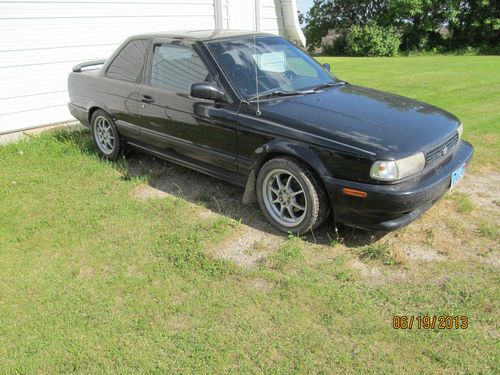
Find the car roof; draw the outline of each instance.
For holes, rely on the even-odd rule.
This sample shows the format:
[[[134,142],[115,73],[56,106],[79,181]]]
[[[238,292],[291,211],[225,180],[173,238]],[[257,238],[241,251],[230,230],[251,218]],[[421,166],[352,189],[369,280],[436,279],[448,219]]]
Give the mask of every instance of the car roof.
[[[247,37],[255,35],[258,36],[278,36],[274,34],[241,30],[221,29],[212,29],[210,30],[197,30],[169,31],[148,33],[131,36],[129,39],[151,38],[159,38],[180,39],[203,42],[222,39],[243,37]]]

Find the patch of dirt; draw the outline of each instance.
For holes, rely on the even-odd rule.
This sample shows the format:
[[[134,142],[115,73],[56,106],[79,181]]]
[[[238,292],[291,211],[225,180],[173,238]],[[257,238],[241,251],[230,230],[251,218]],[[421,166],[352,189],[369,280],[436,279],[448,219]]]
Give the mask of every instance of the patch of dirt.
[[[233,261],[239,265],[248,268],[255,266],[258,262],[263,260],[267,255],[278,248],[284,241],[283,237],[266,233],[248,226],[244,226],[242,230],[240,230],[217,245],[212,251],[216,257]]]
[[[437,252],[436,250],[427,246],[416,244],[406,244],[404,247],[404,253],[407,259],[416,261],[429,262],[437,262],[443,260],[445,257]]]
[[[376,286],[394,282],[405,282],[408,278],[408,272],[403,269],[395,269],[389,268],[373,265],[373,266],[358,259],[352,259],[348,264],[353,268],[359,271],[364,280],[365,284],[369,286]]]
[[[158,189],[146,184],[141,184],[136,187],[133,192],[134,197],[135,197],[141,200],[145,200],[153,198],[162,198],[171,194],[169,194],[159,189]]]
[[[205,209],[201,209],[197,211],[196,212],[196,216],[200,218],[210,218],[216,216],[217,214],[209,210]]]
[[[166,330],[170,334],[174,335],[191,330],[192,328],[192,320],[190,316],[186,314],[174,314],[169,316],[165,322],[165,326]]]
[[[93,277],[95,273],[93,268],[89,266],[85,265],[82,265],[80,268],[79,275],[78,273],[78,278],[85,279]]]
[[[273,283],[261,278],[256,278],[251,280],[249,284],[251,288],[267,292],[271,290],[274,286],[274,284]]]
[[[481,139],[485,142],[492,144],[496,144],[497,140],[497,138],[496,134],[489,133],[481,136]]]
[[[141,273],[136,265],[131,265],[127,267],[127,275],[131,277],[143,277],[143,274]]]
[[[466,194],[471,201],[477,208],[482,209],[493,210],[495,213],[492,218],[497,225],[500,225],[500,189],[498,188],[500,185],[500,173],[492,171],[484,175],[469,175],[456,187],[456,191],[460,193]]]
[[[495,251],[484,256],[480,256],[479,259],[482,262],[492,266],[496,268],[499,268],[500,266],[500,253],[499,251]]]

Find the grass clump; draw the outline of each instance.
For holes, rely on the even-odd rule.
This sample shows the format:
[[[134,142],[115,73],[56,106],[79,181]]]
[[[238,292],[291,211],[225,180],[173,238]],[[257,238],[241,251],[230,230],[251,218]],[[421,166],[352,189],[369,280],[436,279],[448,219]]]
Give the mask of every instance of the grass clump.
[[[302,240],[298,237],[291,235],[285,243],[275,252],[271,256],[269,260],[273,268],[281,270],[290,264],[296,263],[304,259],[303,251],[301,245]]]
[[[340,281],[345,282],[347,282],[355,280],[356,278],[355,272],[351,269],[349,268],[345,268],[347,269],[343,269],[335,273],[335,278]]]
[[[451,199],[457,204],[457,211],[460,213],[469,213],[473,211],[474,210],[474,206],[469,197],[467,194],[460,193],[456,193],[451,195]]]
[[[435,231],[433,228],[429,228],[424,231],[425,235],[425,243],[429,246],[433,246],[435,242],[435,239],[436,235]]]
[[[484,222],[479,225],[479,229],[478,230],[480,235],[484,237],[486,237],[492,240],[498,240],[500,236],[499,235],[499,227],[494,224],[488,222]]]
[[[174,267],[184,270],[191,270],[195,269],[205,273],[212,277],[220,277],[228,274],[234,271],[234,265],[227,261],[219,259],[213,259],[207,255],[203,248],[207,241],[214,237],[220,239],[227,229],[227,223],[218,220],[208,225],[203,225],[199,223],[192,225],[185,225],[182,231],[171,232],[167,231],[159,235],[155,241],[152,252],[156,256],[163,257],[171,262]]]
[[[379,261],[386,265],[393,265],[399,263],[393,256],[388,244],[380,242],[375,242],[361,247],[356,250],[361,260],[375,261]]]

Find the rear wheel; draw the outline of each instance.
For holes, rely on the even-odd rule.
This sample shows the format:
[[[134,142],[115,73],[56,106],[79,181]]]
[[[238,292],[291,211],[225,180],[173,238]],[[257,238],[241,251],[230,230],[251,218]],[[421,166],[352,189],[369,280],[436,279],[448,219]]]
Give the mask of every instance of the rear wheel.
[[[322,224],[326,219],[330,211],[328,199],[322,186],[310,169],[302,163],[288,157],[277,157],[264,164],[259,173],[257,181],[257,197],[261,208],[268,221],[284,232],[290,232],[300,234],[310,231]]]
[[[103,110],[97,110],[92,114],[91,125],[92,136],[100,155],[105,158],[111,160],[115,160],[123,154],[123,143],[120,135],[111,117]]]

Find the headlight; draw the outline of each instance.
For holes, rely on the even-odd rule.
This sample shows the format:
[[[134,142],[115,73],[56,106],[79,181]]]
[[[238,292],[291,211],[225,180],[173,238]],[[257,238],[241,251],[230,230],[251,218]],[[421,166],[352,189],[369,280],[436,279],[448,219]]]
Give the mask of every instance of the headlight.
[[[392,161],[377,161],[371,166],[370,175],[373,179],[384,181],[393,181],[401,179],[421,171],[425,165],[425,157],[423,153],[419,153],[403,159]]]
[[[462,139],[463,131],[464,129],[463,124],[460,124],[458,128],[457,127],[458,136],[459,134],[459,139]]]

